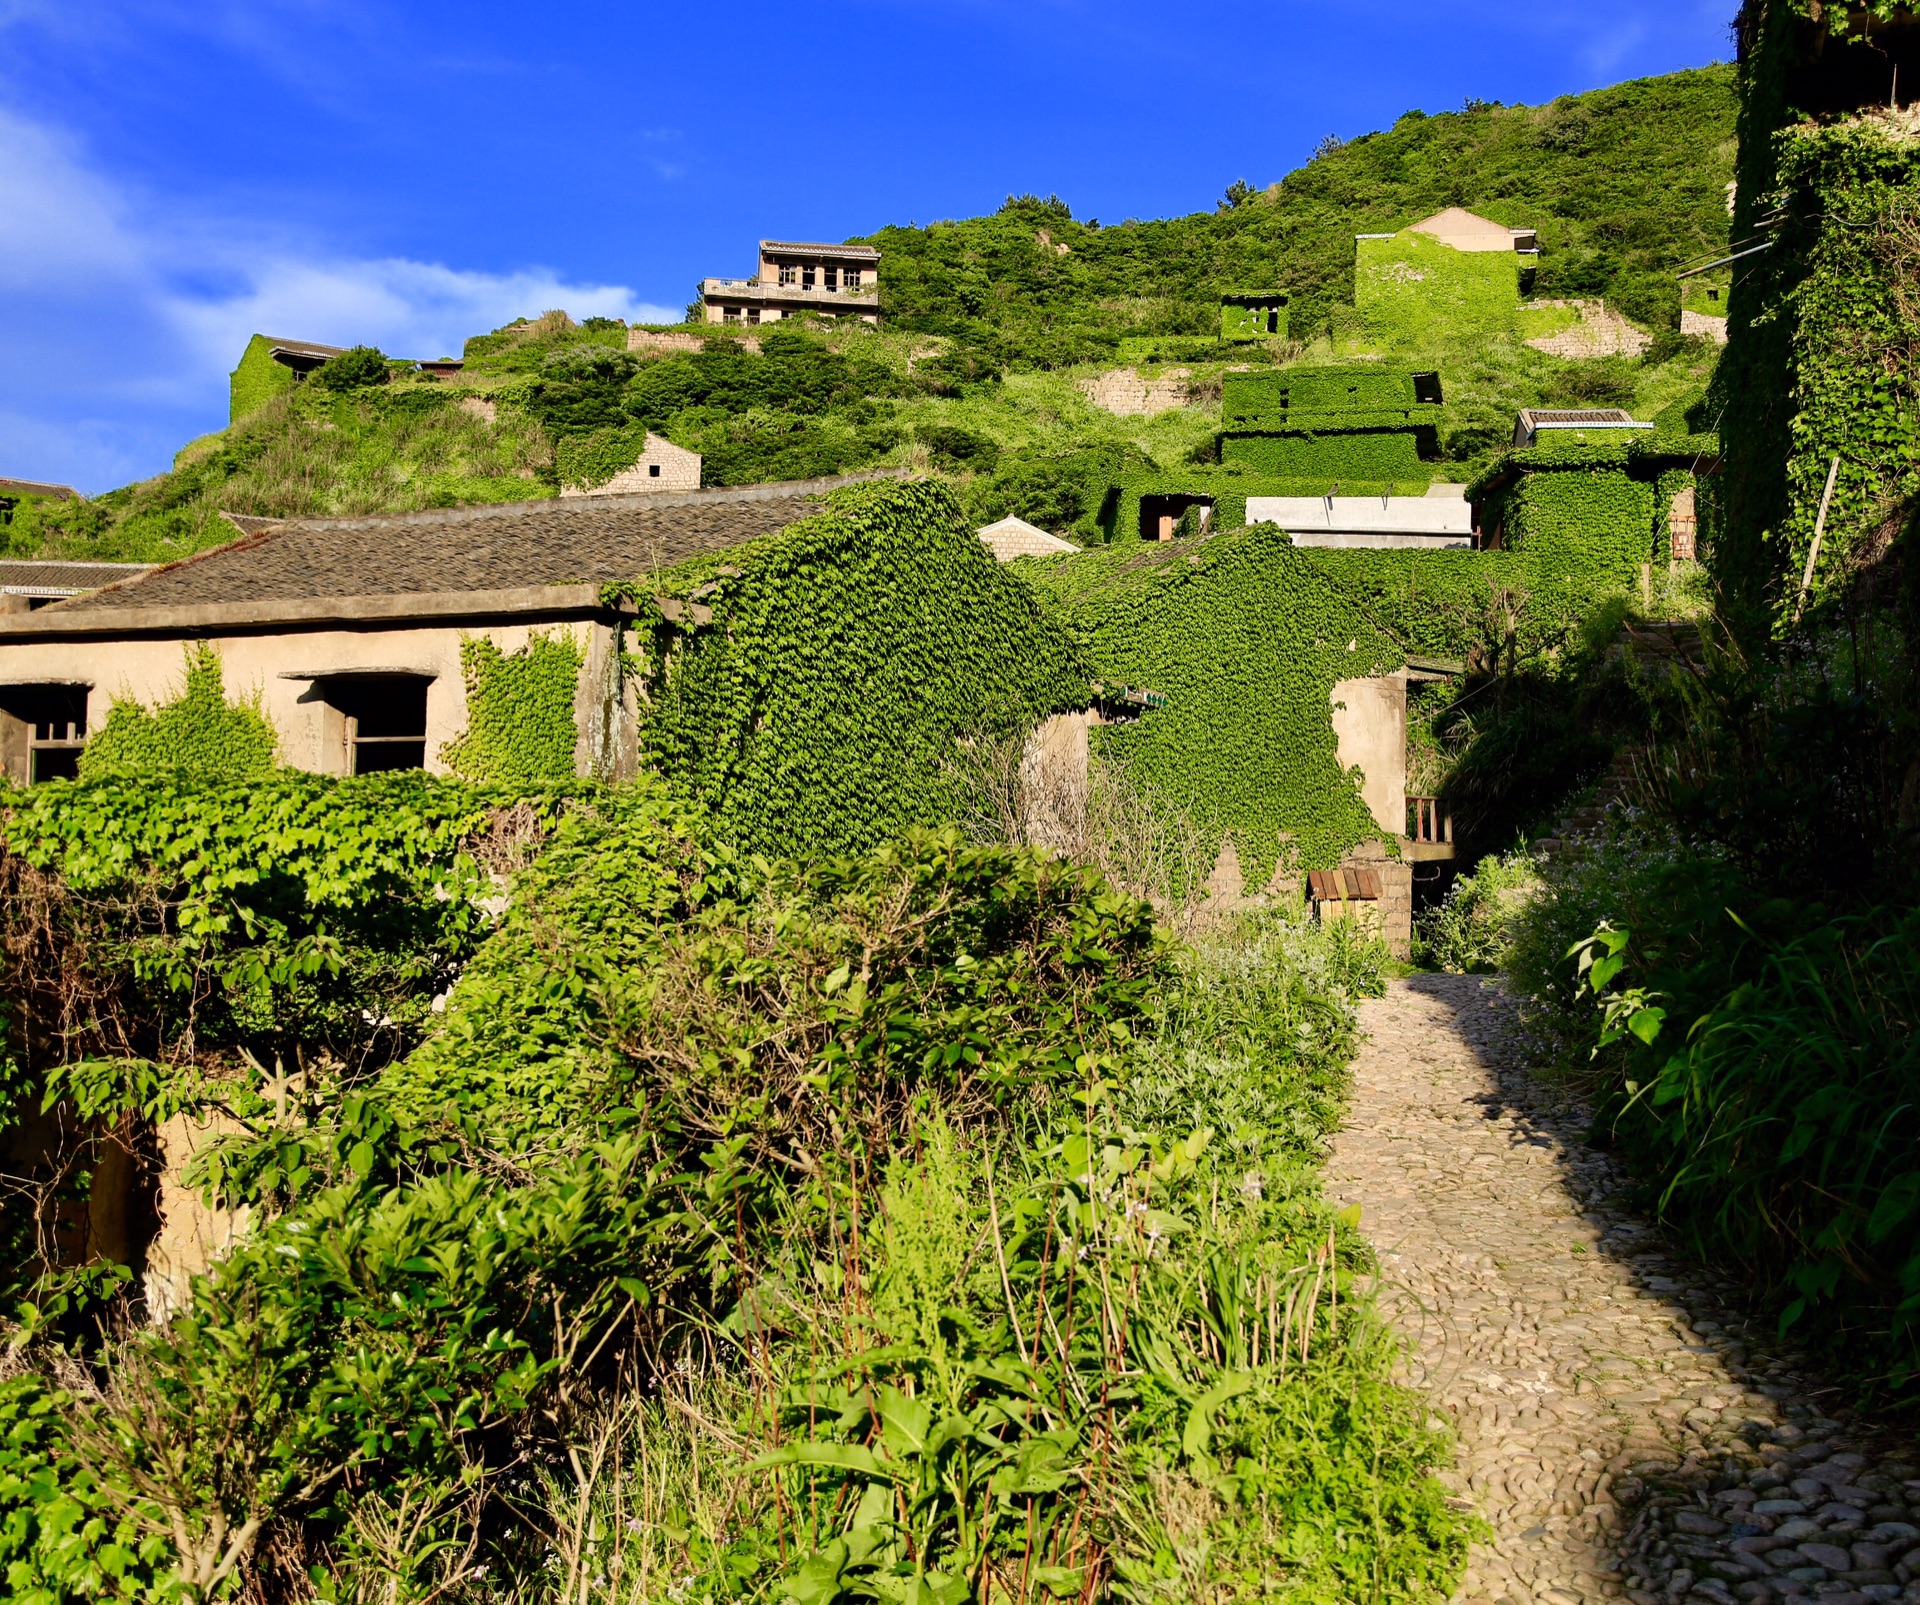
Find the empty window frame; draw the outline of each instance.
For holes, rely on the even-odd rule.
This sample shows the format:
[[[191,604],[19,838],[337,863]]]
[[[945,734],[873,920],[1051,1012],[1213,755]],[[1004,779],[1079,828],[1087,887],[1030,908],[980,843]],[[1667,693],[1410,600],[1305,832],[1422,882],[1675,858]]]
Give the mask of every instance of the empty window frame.
[[[806,290],[813,290],[816,286],[816,268],[812,265],[807,265],[802,268],[801,277],[801,287]]]
[[[838,269],[832,265],[826,265],[822,271],[822,281],[824,289],[835,292],[838,288]]]
[[[322,682],[325,701],[341,715],[345,773],[352,775],[425,768],[428,676],[381,674],[337,677]]]
[[[781,264],[778,269],[778,282],[782,285],[792,285],[796,282],[797,270],[793,264]]]
[[[6,771],[13,780],[30,784],[76,777],[86,738],[88,688],[83,685],[41,685],[0,686],[0,747],[4,747]]]

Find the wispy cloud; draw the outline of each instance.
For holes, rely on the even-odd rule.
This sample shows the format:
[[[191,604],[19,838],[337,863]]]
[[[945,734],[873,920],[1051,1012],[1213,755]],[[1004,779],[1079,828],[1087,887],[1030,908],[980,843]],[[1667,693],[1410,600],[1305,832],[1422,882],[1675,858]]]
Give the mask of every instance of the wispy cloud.
[[[626,286],[576,283],[545,267],[486,273],[396,257],[362,259],[328,250],[325,240],[146,205],[92,169],[80,147],[60,133],[0,109],[0,334],[10,355],[0,387],[0,473],[71,481],[91,491],[164,467],[173,446],[224,421],[226,376],[251,333],[262,332],[339,344],[372,343],[395,355],[418,357],[456,352],[466,335],[550,308],[643,321],[671,320],[680,310],[648,303]]]

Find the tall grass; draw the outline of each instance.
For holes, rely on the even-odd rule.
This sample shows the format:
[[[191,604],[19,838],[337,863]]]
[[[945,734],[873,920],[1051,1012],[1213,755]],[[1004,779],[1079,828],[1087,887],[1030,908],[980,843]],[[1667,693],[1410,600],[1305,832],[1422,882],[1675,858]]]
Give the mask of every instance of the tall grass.
[[[1316,1164],[1342,1103],[1357,993],[1378,989],[1382,953],[1350,933],[1259,921],[1216,926],[1186,954],[1159,1025],[1096,1082],[1070,1122],[962,1137],[931,1111],[830,1259],[760,1284],[712,1340],[721,1368],[670,1382],[658,1398],[623,1397],[582,1423],[568,1477],[543,1482],[529,1520],[547,1539],[533,1594],[552,1601],[888,1598],[929,1601],[1049,1599],[1383,1601],[1445,1598],[1470,1531],[1430,1474],[1446,1452],[1418,1399],[1390,1380],[1396,1345],[1355,1291],[1367,1250],[1318,1193]]]

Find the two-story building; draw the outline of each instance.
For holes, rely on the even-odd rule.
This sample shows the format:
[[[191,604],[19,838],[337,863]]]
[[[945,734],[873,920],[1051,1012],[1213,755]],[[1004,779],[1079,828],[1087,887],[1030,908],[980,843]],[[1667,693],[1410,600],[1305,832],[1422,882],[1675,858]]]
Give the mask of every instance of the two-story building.
[[[828,318],[857,317],[873,325],[880,317],[877,281],[880,252],[871,246],[762,240],[759,245],[759,271],[754,279],[707,278],[700,282],[700,298],[707,323],[757,325],[805,312]]]

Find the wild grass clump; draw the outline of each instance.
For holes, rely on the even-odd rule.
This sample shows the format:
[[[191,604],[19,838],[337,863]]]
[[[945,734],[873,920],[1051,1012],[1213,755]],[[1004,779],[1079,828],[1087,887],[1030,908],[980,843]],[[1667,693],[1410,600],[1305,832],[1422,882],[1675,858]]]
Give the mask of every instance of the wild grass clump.
[[[1490,973],[1499,968],[1509,949],[1511,928],[1525,902],[1539,887],[1539,872],[1531,853],[1519,848],[1504,855],[1484,857],[1471,873],[1457,875],[1442,901],[1427,908],[1415,920],[1413,955],[1415,962],[1457,974]]]

